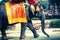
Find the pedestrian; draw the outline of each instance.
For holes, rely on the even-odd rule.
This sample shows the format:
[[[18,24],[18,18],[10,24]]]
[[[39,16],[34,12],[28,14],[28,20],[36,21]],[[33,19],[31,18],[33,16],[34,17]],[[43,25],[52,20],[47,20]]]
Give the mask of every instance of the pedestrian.
[[[28,4],[29,4],[27,7],[27,11],[26,9],[27,13],[27,17],[28,23],[27,21],[27,26],[32,32],[34,36],[34,38],[38,38],[39,36],[39,35],[36,30],[33,26],[31,19],[33,18],[34,10],[35,10],[34,6],[35,2],[34,0],[28,0]]]
[[[26,3],[30,5],[27,6],[27,11],[26,9],[27,13],[27,17],[28,21],[27,26],[32,32],[34,36],[34,38],[38,38],[39,37],[39,33],[38,35],[34,27],[33,26],[31,19],[34,17],[38,17],[41,21],[41,25],[42,23],[41,28],[42,32],[46,35],[47,35],[48,38],[49,36],[45,31],[44,29],[45,25],[44,27],[45,23],[44,25],[45,15],[43,13],[43,7],[41,6],[40,5],[37,1],[36,3],[36,0],[28,0],[28,3]],[[40,7],[37,9],[37,12],[36,10],[36,6]],[[26,1],[25,0],[25,2],[26,2]],[[36,15],[37,14],[39,15]]]
[[[28,15],[28,23],[30,23],[32,25],[32,21],[30,20],[34,17],[38,17],[41,21],[41,29],[44,34],[47,35],[48,38],[50,36],[45,32],[44,27],[45,29],[45,22],[44,24],[45,20],[45,14],[43,14],[44,10],[42,6],[37,2],[34,0],[28,0],[29,6],[28,12],[29,10]],[[34,29],[33,25],[31,28],[33,27]],[[37,6],[37,11],[36,9]],[[28,25],[28,27],[29,27],[29,26]]]
[[[1,19],[0,19],[1,33],[2,33],[2,40],[8,40],[8,38],[6,34],[6,28],[8,26],[8,19],[6,14],[7,14],[7,11],[9,13],[8,10],[6,10],[5,6],[6,7],[5,3],[8,3],[8,2],[6,2],[4,3],[4,2],[0,5],[0,13],[1,14],[0,17]],[[27,23],[27,19],[25,18],[26,19],[25,22],[22,21],[22,22],[20,21],[21,24],[21,34],[20,34],[20,39],[23,39],[25,33],[25,30],[26,30],[26,23]],[[17,4],[17,5],[20,5],[23,1],[22,0],[11,0],[9,3],[11,3],[13,5]],[[25,13],[25,10],[23,9],[23,13]],[[15,16],[13,18],[15,18]],[[18,17],[17,15],[16,17]],[[23,18],[21,20],[23,20]],[[23,15],[23,16],[25,16]],[[8,6],[8,5],[7,6]],[[8,8],[9,9],[9,8]],[[14,11],[15,12],[15,11]],[[19,12],[18,12],[19,13]],[[21,16],[20,16],[21,17]]]
[[[35,5],[35,16],[39,18],[41,21],[41,29],[44,34],[47,35],[48,38],[50,36],[45,32],[44,27],[45,29],[45,22],[44,24],[45,20],[45,17],[44,10],[40,3],[41,2],[37,2]]]

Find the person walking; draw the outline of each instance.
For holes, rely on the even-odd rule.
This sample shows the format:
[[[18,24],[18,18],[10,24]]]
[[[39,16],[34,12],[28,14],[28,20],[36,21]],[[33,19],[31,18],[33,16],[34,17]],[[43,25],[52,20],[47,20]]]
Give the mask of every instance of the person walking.
[[[20,7],[19,4],[22,3],[22,0],[19,1],[19,0],[12,0],[10,2],[2,2],[2,4],[0,4],[0,13],[1,15],[0,16],[1,19],[0,19],[0,28],[1,28],[2,38],[1,40],[8,40],[8,38],[6,34],[6,29],[8,25],[8,19],[6,14],[8,12],[9,15],[8,9],[7,11],[5,7],[6,7],[6,4],[5,3],[11,3],[12,5],[18,4],[19,7]],[[20,21],[21,24],[21,34],[20,34],[20,39],[23,39],[25,33],[25,30],[26,30],[26,23],[28,22],[26,21],[27,19],[25,18],[26,19],[25,22],[22,21],[22,22]],[[22,10],[25,13],[25,10],[24,9]],[[18,13],[21,13],[18,11]],[[21,17],[21,16],[18,16]],[[23,18],[21,20],[22,20]],[[4,0],[3,1],[4,1]],[[8,5],[7,5],[8,6]],[[9,8],[8,8],[9,9]],[[15,12],[15,11],[14,11]],[[13,23],[12,23],[13,24]]]

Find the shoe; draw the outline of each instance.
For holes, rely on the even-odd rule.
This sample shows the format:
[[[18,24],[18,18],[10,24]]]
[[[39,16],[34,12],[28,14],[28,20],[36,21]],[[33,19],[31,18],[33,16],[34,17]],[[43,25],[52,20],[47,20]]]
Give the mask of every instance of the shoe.
[[[38,38],[40,36],[37,34],[33,36],[35,37],[33,38]]]
[[[49,35],[46,36],[49,38]]]
[[[25,39],[25,35],[24,37],[20,37],[19,39],[21,40]]]
[[[26,38],[26,35],[24,35],[24,38]]]
[[[24,39],[26,38],[21,38],[21,37],[18,39]]]
[[[7,40],[9,39],[4,39],[4,38],[1,40]]]
[[[19,40],[25,40],[25,38],[21,38],[20,36]]]
[[[26,40],[24,39],[18,39],[21,40]]]
[[[8,39],[5,35],[4,37],[3,35],[2,40],[8,40]]]
[[[26,37],[26,35],[23,36],[25,37],[20,37],[20,39],[25,39]]]

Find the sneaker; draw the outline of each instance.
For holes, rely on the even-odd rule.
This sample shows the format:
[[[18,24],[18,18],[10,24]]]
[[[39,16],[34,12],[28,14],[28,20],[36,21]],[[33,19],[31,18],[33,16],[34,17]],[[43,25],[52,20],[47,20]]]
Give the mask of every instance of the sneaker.
[[[33,36],[35,37],[33,38],[38,38],[40,36],[37,34]]]

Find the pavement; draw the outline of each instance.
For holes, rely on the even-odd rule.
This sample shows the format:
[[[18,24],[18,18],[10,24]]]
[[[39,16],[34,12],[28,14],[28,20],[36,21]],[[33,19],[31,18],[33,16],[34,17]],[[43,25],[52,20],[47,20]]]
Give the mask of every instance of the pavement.
[[[25,33],[26,37],[24,40],[60,40],[60,28],[47,28],[46,27],[45,32],[48,33],[50,37],[49,38],[45,35],[42,33],[41,29],[37,30],[36,30],[39,35],[39,37],[38,38],[34,38],[32,33],[28,28]],[[7,30],[6,32],[9,40],[19,40],[20,35],[20,31],[16,30]],[[0,33],[0,40],[1,40],[1,31]]]

